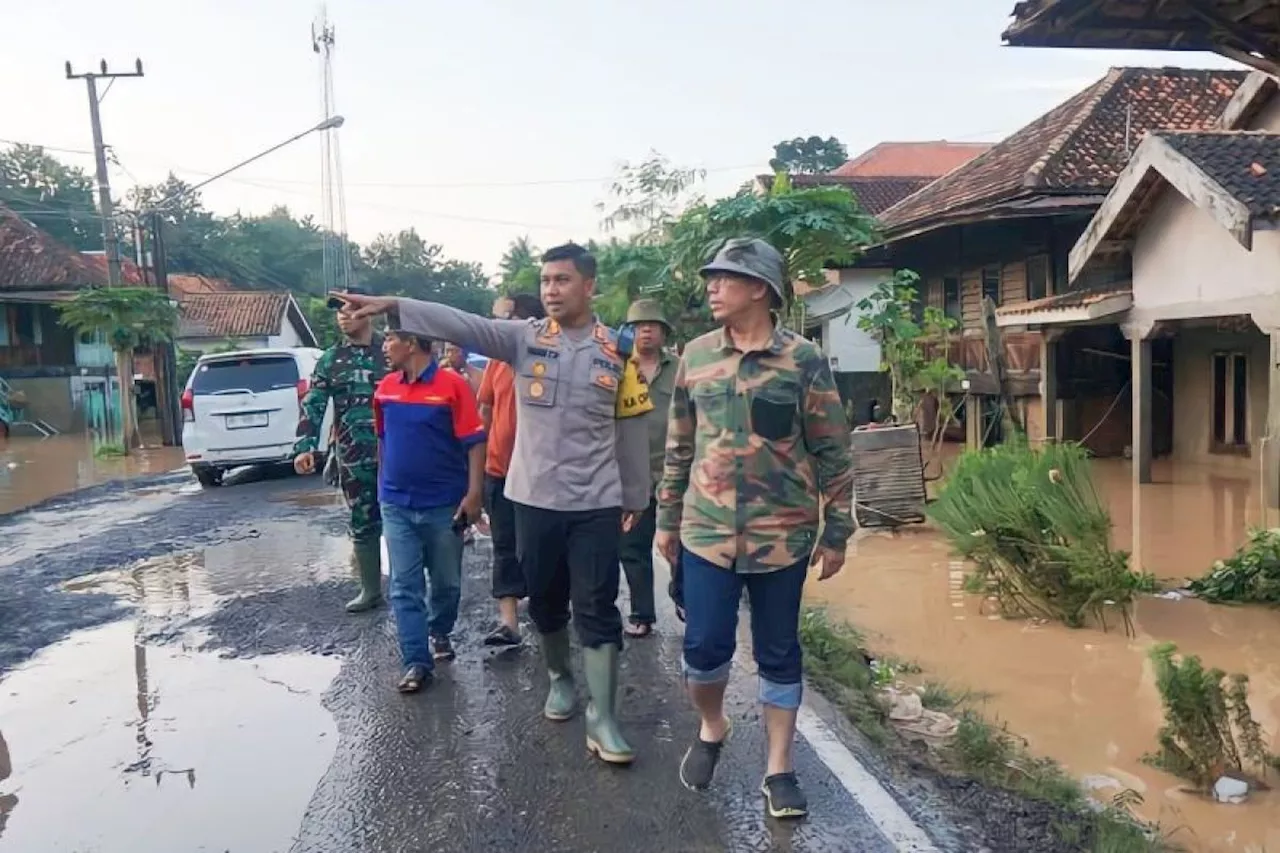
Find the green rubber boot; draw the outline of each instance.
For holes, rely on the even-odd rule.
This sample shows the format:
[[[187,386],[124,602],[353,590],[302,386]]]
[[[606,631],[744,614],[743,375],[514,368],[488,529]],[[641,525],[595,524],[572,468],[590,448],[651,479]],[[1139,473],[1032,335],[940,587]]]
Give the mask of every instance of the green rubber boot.
[[[542,651],[550,683],[547,697],[544,707],[544,715],[547,719],[555,721],[566,721],[574,715],[576,704],[576,694],[571,667],[571,650],[569,633],[567,628],[557,632],[540,635]]]
[[[358,596],[346,604],[345,608],[348,613],[360,613],[374,609],[383,604],[381,573],[381,542],[376,540],[372,542],[363,542],[355,543],[353,556],[362,590]]]
[[[587,749],[606,763],[628,765],[635,759],[634,750],[623,738],[616,719],[619,661],[619,646],[611,644],[595,648],[583,648],[584,669],[591,700],[586,712]]]

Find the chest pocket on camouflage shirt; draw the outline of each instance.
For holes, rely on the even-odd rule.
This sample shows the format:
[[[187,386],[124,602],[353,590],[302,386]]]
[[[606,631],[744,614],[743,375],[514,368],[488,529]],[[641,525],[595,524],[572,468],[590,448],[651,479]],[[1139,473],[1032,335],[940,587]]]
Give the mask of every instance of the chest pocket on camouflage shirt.
[[[695,382],[690,389],[690,394],[698,431],[711,435],[719,435],[722,431],[733,429],[730,419],[730,407],[732,403],[733,383],[731,379],[704,379]]]
[[[790,379],[775,379],[752,393],[750,409],[752,432],[768,441],[780,441],[793,437],[800,408],[801,390],[798,383]]]
[[[531,406],[550,407],[555,406],[559,387],[559,360],[550,358],[537,358],[529,360],[522,364],[516,378],[517,390],[520,401]]]

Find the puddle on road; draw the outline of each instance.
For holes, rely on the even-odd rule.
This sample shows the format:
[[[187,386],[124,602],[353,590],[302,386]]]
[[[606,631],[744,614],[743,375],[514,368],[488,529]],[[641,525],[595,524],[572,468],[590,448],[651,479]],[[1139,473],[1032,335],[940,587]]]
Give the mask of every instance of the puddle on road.
[[[8,778],[0,767],[0,851],[69,850],[127,850],[133,853],[170,853],[177,850],[288,850],[315,787],[330,763],[337,740],[336,726],[319,699],[338,671],[339,661],[311,655],[285,655],[235,661],[143,643],[131,619],[79,633],[48,649],[0,681],[0,734],[13,769]],[[4,746],[0,746],[0,765],[6,765]]]
[[[917,527],[895,536],[875,533],[862,538],[842,573],[830,582],[809,585],[809,598],[863,629],[873,650],[920,663],[929,678],[991,695],[982,710],[1028,740],[1033,753],[1054,757],[1106,799],[1128,786],[1146,798],[1139,811],[1168,830],[1187,827],[1174,838],[1191,850],[1261,853],[1280,850],[1280,790],[1253,795],[1246,806],[1218,805],[1180,790],[1180,780],[1141,764],[1141,755],[1154,749],[1163,714],[1147,652],[1154,643],[1167,641],[1217,667],[1250,675],[1253,714],[1270,735],[1272,751],[1280,751],[1280,611],[1210,605],[1194,600],[1143,599],[1135,612],[1136,637],[1002,619],[979,611],[979,600],[960,591],[965,566],[952,558],[940,535]],[[1141,564],[1161,577],[1198,575],[1244,540],[1247,523],[1259,523],[1257,484],[1186,469],[1155,468],[1157,483],[1144,487],[1137,502],[1130,497],[1128,465],[1107,459],[1096,466],[1097,478],[1113,506],[1117,547],[1139,552]],[[1130,543],[1134,517],[1140,534],[1136,547]]]
[[[162,555],[119,568],[75,578],[62,585],[69,592],[99,592],[114,595],[139,607],[140,618],[165,622],[202,616],[212,611],[221,599],[256,594],[289,587],[350,577],[350,546],[345,537],[329,534],[288,521],[262,523],[230,532],[226,540],[205,548]]]
[[[109,481],[165,473],[183,466],[184,460],[181,448],[154,446],[143,447],[127,458],[94,458],[94,444],[87,435],[61,435],[46,439],[12,437],[6,442],[0,437],[0,514],[17,511],[56,496]]]
[[[341,505],[343,501],[342,495],[337,489],[326,489],[322,491],[310,491],[298,494],[292,494],[277,496],[273,496],[267,499],[277,502],[282,502],[305,508],[315,508]]]

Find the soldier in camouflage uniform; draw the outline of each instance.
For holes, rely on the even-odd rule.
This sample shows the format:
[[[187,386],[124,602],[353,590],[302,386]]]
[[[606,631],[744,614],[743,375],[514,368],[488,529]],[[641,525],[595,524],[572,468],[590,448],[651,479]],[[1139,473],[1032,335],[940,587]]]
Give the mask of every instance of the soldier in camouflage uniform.
[[[381,585],[381,546],[382,524],[378,500],[378,449],[372,407],[373,388],[388,371],[381,336],[373,332],[371,319],[351,317],[353,312],[344,308],[337,311],[337,323],[345,339],[324,352],[314,369],[310,389],[303,401],[295,452],[295,468],[301,475],[314,472],[321,427],[329,401],[333,401],[335,442],[331,449],[338,457],[338,481],[350,513],[349,528],[354,550],[354,560],[361,587],[360,594],[346,605],[347,612],[358,613],[378,607],[383,601]]]
[[[744,586],[750,601],[753,647],[768,738],[768,768],[761,788],[771,817],[804,817],[808,805],[794,774],[792,747],[802,691],[801,653],[798,630],[801,596],[808,568],[821,560],[820,580],[834,576],[843,565],[846,544],[854,532],[850,443],[845,413],[826,359],[815,344],[778,325],[773,313],[789,299],[784,262],[776,250],[762,240],[731,239],[702,271],[710,308],[722,327],[688,343],[675,377],[663,479],[658,491],[657,548],[672,564],[681,561],[685,612],[684,670],[690,696],[701,717],[701,729],[680,764],[683,785],[698,791],[709,786],[731,725],[722,708],[735,642],[738,608]]]

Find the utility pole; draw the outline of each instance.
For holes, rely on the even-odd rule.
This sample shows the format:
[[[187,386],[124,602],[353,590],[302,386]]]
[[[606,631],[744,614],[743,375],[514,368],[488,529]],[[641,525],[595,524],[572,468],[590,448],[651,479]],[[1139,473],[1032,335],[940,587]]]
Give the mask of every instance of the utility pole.
[[[165,339],[158,342],[152,351],[156,375],[157,408],[160,416],[164,444],[168,446],[181,446],[182,436],[182,416],[180,406],[180,391],[177,381],[177,370],[175,346],[172,340]],[[156,288],[168,299],[172,299],[169,281],[163,217],[158,211],[150,215],[151,237],[151,252]],[[139,222],[139,233],[145,230]]]
[[[111,286],[119,286],[122,281],[119,242],[115,227],[113,205],[111,198],[105,146],[103,140],[99,110],[100,100],[97,90],[97,80],[144,76],[142,62],[139,58],[135,62],[135,70],[130,72],[109,72],[106,60],[100,61],[99,72],[74,73],[70,61],[65,66],[67,79],[84,79],[86,83],[89,101],[96,167],[96,176],[104,244],[108,265],[108,279]]]

